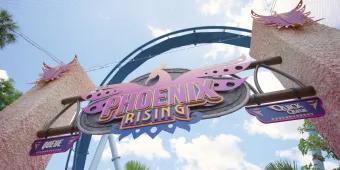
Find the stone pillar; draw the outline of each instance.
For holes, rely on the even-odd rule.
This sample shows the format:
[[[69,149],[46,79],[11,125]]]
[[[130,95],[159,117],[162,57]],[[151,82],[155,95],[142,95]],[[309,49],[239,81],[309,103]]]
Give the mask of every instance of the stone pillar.
[[[317,95],[322,99],[326,112],[326,116],[319,118],[311,119],[318,131],[325,139],[328,143],[331,149],[335,152],[337,156],[340,156],[340,70],[340,30],[316,23],[305,26],[299,30],[285,29],[279,30],[273,27],[269,27],[254,21],[253,25],[250,55],[256,59],[262,59],[275,56],[281,56],[283,59],[282,65],[274,66],[280,69],[302,81],[305,85],[311,85],[316,89]],[[277,76],[286,88],[292,87],[292,83],[281,76]]]
[[[85,93],[94,88],[94,86],[77,61],[71,66],[69,71],[65,72],[60,78],[44,85],[36,85],[30,90],[13,103],[0,112],[0,169],[3,170],[45,169],[50,156],[29,156],[31,145],[36,138],[36,132],[42,128],[44,124],[53,118],[63,107],[60,101],[64,98],[74,96]],[[62,116],[58,123],[63,121],[64,126],[70,122],[72,114],[67,114],[66,116]]]

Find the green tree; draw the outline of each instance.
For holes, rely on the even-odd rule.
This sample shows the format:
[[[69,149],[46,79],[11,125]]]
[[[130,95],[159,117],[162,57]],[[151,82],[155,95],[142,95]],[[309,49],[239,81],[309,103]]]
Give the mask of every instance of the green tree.
[[[19,97],[23,94],[22,93],[16,90],[13,86],[13,82],[14,81],[10,80],[5,81],[7,80],[0,79],[0,111],[3,110],[6,106],[10,104],[14,101]]]
[[[128,161],[125,165],[125,170],[150,170],[147,166],[137,161],[133,160],[132,161]]]
[[[5,46],[6,45],[15,42],[16,38],[16,37],[13,31],[17,29],[18,28],[16,24],[12,19],[12,16],[5,10],[1,10],[0,8],[0,49],[4,48]]]
[[[279,161],[272,162],[268,164],[265,168],[265,170],[298,170],[298,168],[296,162],[294,162],[292,163],[286,160],[277,160]]]
[[[340,159],[331,151],[327,145],[325,140],[317,133],[317,135],[311,135],[306,139],[301,138],[299,142],[298,147],[302,155],[306,155],[309,152],[314,149],[319,149],[324,152],[327,153],[326,158],[332,158],[338,160]],[[298,129],[301,134],[302,132],[302,134],[315,129],[310,120],[305,119],[304,122],[304,124]],[[324,158],[316,158],[322,161],[324,161]]]

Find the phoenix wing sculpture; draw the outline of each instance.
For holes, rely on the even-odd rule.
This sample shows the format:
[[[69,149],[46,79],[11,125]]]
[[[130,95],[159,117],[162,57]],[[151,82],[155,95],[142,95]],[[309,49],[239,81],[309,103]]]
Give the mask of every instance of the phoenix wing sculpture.
[[[69,70],[72,64],[76,62],[77,58],[76,56],[70,63],[66,64],[61,64],[55,67],[51,67],[49,66],[45,63],[43,63],[43,68],[42,66],[43,73],[40,74],[40,78],[34,84],[45,83],[55,80],[62,76],[61,75]]]
[[[313,21],[312,17],[309,17],[310,13],[311,12],[305,12],[305,5],[303,5],[303,0],[300,0],[300,1],[296,7],[290,11],[285,13],[275,14],[271,16],[266,16],[260,15],[251,10],[251,14],[253,19],[262,23],[269,26],[274,26],[280,29],[283,28],[298,28],[304,25],[305,24],[315,22],[320,20]]]

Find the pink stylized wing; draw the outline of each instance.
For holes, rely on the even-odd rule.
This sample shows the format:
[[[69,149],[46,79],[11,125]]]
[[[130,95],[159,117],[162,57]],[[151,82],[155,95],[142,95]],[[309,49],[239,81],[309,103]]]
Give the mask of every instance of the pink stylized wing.
[[[288,25],[290,26],[291,25],[301,26],[305,23],[307,19],[311,19],[307,16],[311,13],[309,12],[305,13],[305,4],[304,6],[302,1],[303,0],[301,0],[297,6],[292,10],[286,13],[278,14],[278,16],[289,23]]]
[[[70,63],[66,64],[62,64],[55,67],[51,67],[49,66],[45,63],[43,63],[43,65],[42,69],[43,73],[39,75],[41,76],[40,77],[36,82],[36,83],[40,83],[52,81],[60,77],[64,72],[68,71],[73,63],[76,62],[76,56]]]
[[[91,102],[87,107],[83,108],[83,111],[88,114],[94,114],[102,112],[104,112],[110,108],[112,104],[113,103],[108,101],[112,100],[113,96],[118,94],[123,95],[121,94],[131,93],[140,89],[144,87],[142,86],[137,84],[131,83],[125,83],[121,84],[117,84],[106,86],[100,87],[97,89],[87,94],[82,96],[83,99],[87,101],[91,101]]]
[[[185,73],[177,78],[176,81],[181,81],[187,79],[197,78],[210,77],[220,77],[222,76],[235,74],[240,72],[246,69],[250,64],[250,62],[249,61],[245,62],[241,62],[245,60],[245,59],[240,60],[242,61],[235,61],[223,64],[211,66],[209,67],[197,69],[192,70]]]
[[[231,76],[232,75],[240,72],[244,70],[250,65],[250,61],[248,61],[244,62],[245,58],[240,61],[238,60],[224,64],[212,66],[205,68],[192,70],[183,74],[183,75],[179,76],[175,81],[177,82],[186,81],[190,81],[206,79],[212,79],[214,83],[214,87],[213,87],[215,91],[228,91],[238,87],[244,83],[246,79],[241,79]]]
[[[228,91],[236,88],[243,84],[246,80],[246,78],[240,78],[242,79],[234,78],[229,78],[225,79],[214,79],[214,90],[217,91]]]
[[[257,14],[252,10],[251,9],[251,14],[253,19],[266,25],[271,26],[276,26],[280,28],[290,24],[287,21],[283,19],[278,15],[269,16],[265,16]]]

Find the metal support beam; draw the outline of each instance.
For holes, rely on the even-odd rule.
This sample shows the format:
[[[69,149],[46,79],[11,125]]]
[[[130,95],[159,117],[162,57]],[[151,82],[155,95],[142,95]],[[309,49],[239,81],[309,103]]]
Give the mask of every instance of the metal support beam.
[[[66,126],[59,127],[53,128],[49,128],[45,130],[41,130],[37,132],[37,137],[40,138],[52,136],[62,135],[63,134],[67,134],[77,132],[80,130],[75,126],[73,125],[68,125]]]
[[[90,135],[83,133],[82,132],[80,140],[77,142],[76,149],[74,156],[74,163],[72,169],[73,170],[83,170],[85,166],[86,158],[88,151],[88,147],[90,143],[91,139],[91,135]]]
[[[107,136],[109,137],[108,138],[110,146],[112,156],[112,160],[114,164],[115,170],[121,170],[121,166],[119,161],[120,157],[118,154],[118,152],[114,138],[115,137],[111,134]]]
[[[247,104],[248,105],[252,105],[271,102],[277,101],[290,99],[295,98],[311,96],[315,95],[316,93],[315,89],[311,86],[307,86],[307,87],[298,88],[294,88],[277,91],[270,92],[266,93],[258,94],[251,95]]]
[[[98,166],[105,148],[107,140],[109,140],[109,144],[111,151],[112,156],[112,160],[114,164],[115,170],[121,170],[121,167],[119,161],[120,156],[118,154],[116,144],[114,140],[114,138],[112,134],[108,134],[110,135],[102,135],[93,158],[89,168],[89,170],[97,170]]]
[[[95,153],[89,168],[89,170],[97,170],[98,166],[99,163],[102,156],[102,154],[105,148],[106,142],[108,139],[108,135],[102,135],[101,139],[100,140]]]
[[[247,69],[253,69],[258,65],[273,65],[280,64],[282,63],[282,59],[281,56],[277,56],[273,57],[261,60],[257,60],[253,62],[249,65]]]

